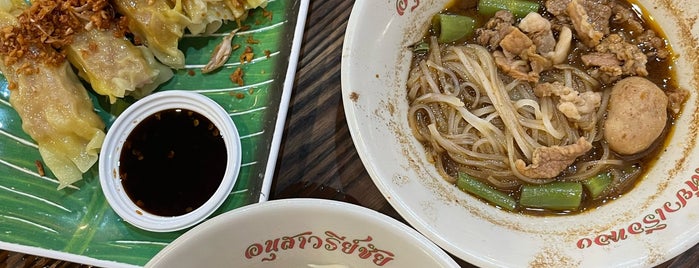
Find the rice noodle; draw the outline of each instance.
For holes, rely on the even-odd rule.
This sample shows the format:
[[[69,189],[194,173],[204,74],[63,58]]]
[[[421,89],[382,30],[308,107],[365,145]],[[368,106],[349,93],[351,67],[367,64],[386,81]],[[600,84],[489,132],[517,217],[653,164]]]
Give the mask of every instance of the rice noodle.
[[[523,183],[540,184],[555,180],[578,181],[603,171],[611,166],[619,166],[622,161],[613,159],[606,144],[597,157],[579,161],[570,169],[556,178],[544,179],[526,177],[517,170],[514,163],[519,159],[531,164],[533,152],[539,147],[562,146],[576,143],[581,136],[591,141],[599,141],[601,137],[598,130],[608,101],[609,93],[603,92],[602,107],[594,115],[592,129],[583,131],[558,110],[552,97],[536,97],[531,86],[527,83],[515,80],[503,82],[491,54],[482,46],[471,44],[460,46],[439,45],[432,39],[429,54],[415,65],[408,78],[409,122],[417,139],[433,147],[429,151],[436,164],[441,165],[449,163],[456,164],[458,170],[486,181],[497,188],[513,188]],[[557,81],[579,92],[593,91],[599,88],[599,83],[584,72],[568,65],[557,65],[544,79],[549,82]],[[454,180],[456,170],[439,166],[440,173],[444,173],[449,181]]]

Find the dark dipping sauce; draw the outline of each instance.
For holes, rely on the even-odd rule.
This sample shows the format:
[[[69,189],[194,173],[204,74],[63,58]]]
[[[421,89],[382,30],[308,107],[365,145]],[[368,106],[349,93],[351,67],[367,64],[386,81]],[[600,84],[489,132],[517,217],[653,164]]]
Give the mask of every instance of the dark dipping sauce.
[[[223,179],[227,162],[226,146],[218,128],[207,118],[196,112],[184,109],[168,109],[151,115],[139,123],[129,135],[123,146],[120,157],[119,171],[123,187],[128,196],[144,211],[161,216],[179,216],[199,208],[214,194]]]

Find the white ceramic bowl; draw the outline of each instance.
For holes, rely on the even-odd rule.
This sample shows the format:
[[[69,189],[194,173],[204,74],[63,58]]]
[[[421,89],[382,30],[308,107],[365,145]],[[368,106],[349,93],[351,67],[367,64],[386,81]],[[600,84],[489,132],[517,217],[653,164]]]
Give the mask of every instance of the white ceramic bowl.
[[[99,169],[101,186],[107,200],[112,208],[122,219],[135,226],[145,230],[157,232],[168,232],[188,228],[202,221],[212,214],[225,200],[234,186],[237,179],[241,163],[241,148],[239,135],[236,127],[230,117],[221,106],[209,98],[200,94],[186,91],[172,90],[155,93],[139,100],[125,110],[115,121],[108,132],[100,154]],[[219,129],[227,150],[227,161],[223,179],[211,198],[198,208],[180,216],[161,216],[150,213],[137,206],[124,191],[119,172],[120,157],[123,144],[133,129],[143,120],[154,113],[165,110],[178,108],[191,110],[208,118]]]
[[[411,59],[409,45],[416,43],[426,31],[429,18],[442,9],[449,0],[393,0],[389,1],[357,0],[352,11],[345,38],[342,61],[343,98],[347,120],[357,150],[372,179],[394,208],[414,227],[444,249],[462,259],[479,266],[525,267],[529,266],[570,267],[630,267],[658,265],[699,243],[699,156],[696,145],[699,126],[696,90],[699,86],[699,25],[694,23],[699,15],[699,5],[689,0],[638,0],[665,31],[677,56],[676,67],[678,83],[692,93],[671,135],[671,142],[652,170],[633,190],[609,204],[582,214],[560,217],[534,217],[505,212],[487,205],[444,181],[425,157],[423,146],[413,138],[407,123],[407,103],[405,85]]]
[[[373,210],[348,203],[330,200],[300,199],[275,200],[251,205],[230,211],[209,220],[188,231],[162,250],[145,267],[306,267],[310,264],[319,265],[345,265],[335,267],[460,267],[447,254],[415,230],[396,220]]]

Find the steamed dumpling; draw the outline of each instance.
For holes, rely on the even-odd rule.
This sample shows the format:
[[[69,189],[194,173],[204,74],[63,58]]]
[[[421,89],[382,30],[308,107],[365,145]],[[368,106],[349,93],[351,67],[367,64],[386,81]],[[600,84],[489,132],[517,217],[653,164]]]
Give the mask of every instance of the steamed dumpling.
[[[122,98],[126,96],[142,97],[152,92],[159,85],[172,77],[173,73],[171,69],[156,61],[152,53],[147,49],[141,46],[135,46],[128,39],[115,37],[113,30],[100,30],[95,28],[77,33],[73,39],[73,43],[66,48],[68,60],[79,70],[79,75],[89,83],[95,92],[109,97],[111,103],[115,102],[117,98]]]
[[[92,167],[98,159],[98,153],[105,137],[104,124],[100,117],[94,112],[92,102],[83,86],[67,61],[59,66],[55,66],[34,62],[39,71],[30,73],[18,72],[24,61],[19,61],[11,66],[0,64],[0,68],[10,83],[16,86],[10,91],[10,102],[22,120],[22,129],[37,142],[41,156],[47,166],[55,175],[59,182],[59,189],[82,179],[82,174]]]
[[[165,1],[139,0],[114,0],[113,4],[119,12],[127,18],[129,30],[138,38],[150,49],[157,59],[166,65],[176,69],[180,69],[184,67],[185,57],[183,52],[178,49],[178,42],[183,35],[185,27],[190,24],[190,20],[182,13],[182,7],[180,1],[173,8]]]

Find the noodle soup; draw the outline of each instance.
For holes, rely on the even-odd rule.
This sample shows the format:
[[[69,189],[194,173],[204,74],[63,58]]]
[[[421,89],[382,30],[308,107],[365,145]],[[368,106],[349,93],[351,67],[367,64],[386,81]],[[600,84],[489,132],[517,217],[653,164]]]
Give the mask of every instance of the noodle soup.
[[[651,166],[661,151],[689,92],[678,87],[673,74],[673,53],[662,31],[647,18],[642,7],[623,1],[551,0],[535,2],[524,0],[457,0],[433,17],[427,35],[412,47],[414,56],[407,83],[408,121],[415,137],[423,144],[430,160],[445,179],[482,200],[504,210],[535,215],[566,214],[581,212],[601,205],[629,191]]]

